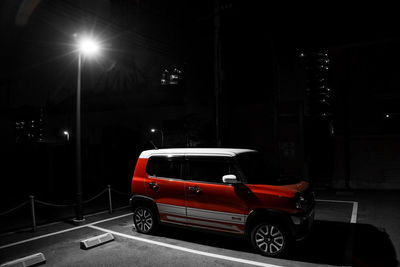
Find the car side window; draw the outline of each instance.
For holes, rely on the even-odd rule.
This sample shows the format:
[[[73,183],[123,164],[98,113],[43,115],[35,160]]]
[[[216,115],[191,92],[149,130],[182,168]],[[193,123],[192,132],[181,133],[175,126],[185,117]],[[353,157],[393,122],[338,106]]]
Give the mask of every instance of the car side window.
[[[194,157],[188,157],[187,161],[188,163],[188,169],[187,178],[188,180],[199,181],[214,183],[222,183],[222,176],[229,174],[235,174],[233,166],[229,158],[221,157],[198,156]]]
[[[181,157],[154,156],[150,157],[146,168],[146,172],[149,176],[156,177],[179,179],[181,178],[181,167],[183,158]]]

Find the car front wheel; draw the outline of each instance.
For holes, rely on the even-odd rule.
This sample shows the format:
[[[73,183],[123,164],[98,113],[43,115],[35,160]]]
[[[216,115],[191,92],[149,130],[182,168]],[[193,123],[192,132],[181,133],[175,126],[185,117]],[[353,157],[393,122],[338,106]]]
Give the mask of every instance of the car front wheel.
[[[285,254],[288,250],[291,244],[291,237],[286,229],[280,225],[275,223],[267,222],[263,222],[255,226],[251,233],[251,242],[254,248],[260,253],[266,256],[273,257],[279,257]]]
[[[133,218],[135,226],[137,232],[148,234],[149,234],[153,233],[156,229],[157,223],[155,219],[154,213],[150,208],[142,206],[135,208]]]

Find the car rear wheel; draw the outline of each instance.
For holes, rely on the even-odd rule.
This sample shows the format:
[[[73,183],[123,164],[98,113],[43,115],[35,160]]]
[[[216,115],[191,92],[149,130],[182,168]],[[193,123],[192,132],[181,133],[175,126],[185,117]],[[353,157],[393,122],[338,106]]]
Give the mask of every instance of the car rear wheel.
[[[153,233],[156,229],[157,225],[157,222],[155,218],[154,213],[150,208],[144,206],[140,206],[135,209],[133,217],[134,222],[137,233],[138,232],[142,233],[149,234]]]
[[[254,227],[251,233],[251,242],[254,248],[260,253],[266,256],[273,257],[279,257],[284,255],[288,250],[291,245],[291,241],[292,239],[287,230],[279,224],[270,222],[262,222]]]

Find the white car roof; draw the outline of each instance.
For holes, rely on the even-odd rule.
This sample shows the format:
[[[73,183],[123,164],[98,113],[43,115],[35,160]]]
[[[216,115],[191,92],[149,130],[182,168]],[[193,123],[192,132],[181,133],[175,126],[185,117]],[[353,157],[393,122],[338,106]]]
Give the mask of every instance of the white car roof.
[[[200,155],[221,156],[234,156],[241,153],[250,152],[256,152],[256,150],[249,149],[227,148],[171,148],[167,149],[161,149],[145,150],[140,154],[139,158],[148,158],[155,155]]]

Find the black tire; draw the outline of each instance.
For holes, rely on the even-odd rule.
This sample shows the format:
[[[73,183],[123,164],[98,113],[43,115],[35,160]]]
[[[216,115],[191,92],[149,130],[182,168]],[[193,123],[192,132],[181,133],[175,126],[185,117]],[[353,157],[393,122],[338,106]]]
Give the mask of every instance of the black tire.
[[[135,226],[137,232],[147,234],[151,234],[155,232],[158,226],[158,223],[156,219],[155,213],[151,208],[144,206],[139,206],[137,207],[136,207],[133,215],[133,219]]]
[[[252,229],[250,238],[252,245],[258,253],[270,257],[281,257],[287,254],[291,246],[293,241],[292,237],[287,229],[278,223],[265,221],[258,224]]]

